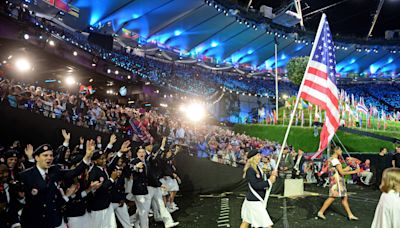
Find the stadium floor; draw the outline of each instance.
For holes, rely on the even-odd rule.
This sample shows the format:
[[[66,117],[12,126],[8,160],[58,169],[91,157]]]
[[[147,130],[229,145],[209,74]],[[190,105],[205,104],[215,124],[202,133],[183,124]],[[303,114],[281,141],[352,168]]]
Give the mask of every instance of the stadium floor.
[[[358,227],[362,228],[371,226],[375,209],[380,197],[380,191],[367,187],[355,185],[347,185],[348,190],[350,205],[354,214],[359,217],[360,221],[348,221],[344,210],[339,200],[336,200],[326,213],[327,220],[317,220],[315,216],[328,194],[328,188],[318,188],[314,185],[305,185],[305,191],[309,192],[318,193],[313,196],[294,198],[279,198],[276,196],[271,196],[268,205],[268,211],[270,216],[274,223],[274,227],[322,227],[326,228],[333,227],[349,227],[353,228]],[[197,227],[201,228],[216,227],[239,227],[241,222],[240,215],[241,206],[244,198],[243,192],[235,192],[218,195],[196,196],[186,196],[177,198],[177,200],[180,210],[173,214],[174,219],[180,222],[179,227]],[[162,224],[155,224],[153,221],[151,227],[162,227]]]

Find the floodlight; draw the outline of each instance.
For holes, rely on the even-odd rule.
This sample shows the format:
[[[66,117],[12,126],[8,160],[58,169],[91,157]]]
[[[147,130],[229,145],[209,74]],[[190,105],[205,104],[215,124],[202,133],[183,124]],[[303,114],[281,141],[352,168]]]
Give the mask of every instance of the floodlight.
[[[75,77],[69,76],[65,79],[66,84],[71,85],[75,84],[76,82],[74,78]]]
[[[74,51],[73,54],[75,56],[77,56],[78,55],[77,51]]]
[[[22,72],[25,72],[31,69],[31,64],[28,60],[24,58],[21,58],[16,60],[15,65],[16,69]]]
[[[204,119],[205,115],[205,109],[203,105],[199,103],[193,103],[188,106],[185,111],[186,113],[186,117],[190,120],[194,122],[197,122],[203,119]]]
[[[27,34],[24,34],[24,39],[27,40],[31,37]]]

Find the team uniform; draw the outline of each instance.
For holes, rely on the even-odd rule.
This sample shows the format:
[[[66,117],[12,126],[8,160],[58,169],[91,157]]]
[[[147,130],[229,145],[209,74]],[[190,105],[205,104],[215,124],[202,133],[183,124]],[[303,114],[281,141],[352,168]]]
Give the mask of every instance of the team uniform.
[[[246,175],[245,177],[248,183],[247,188],[248,188],[245,200],[244,200],[241,211],[241,216],[243,221],[249,223],[253,227],[269,227],[273,225],[273,223],[266,209],[266,204],[264,200],[266,189],[271,186],[271,182],[268,180],[264,180],[263,175],[262,169],[257,165],[258,173],[251,167],[246,171]]]
[[[148,183],[148,165],[145,160],[140,160],[139,158],[135,158],[130,162],[130,167],[132,174],[132,194],[134,197],[137,209],[134,217],[135,223],[135,227],[145,228],[149,228],[149,221],[148,217],[151,205],[151,199],[149,196],[148,187],[147,189]],[[143,168],[137,167],[137,164],[141,162],[144,164]]]
[[[20,173],[19,178],[24,185],[25,193],[25,200],[26,202],[23,209],[21,217],[21,225],[25,228],[35,228],[39,227],[48,228],[52,228],[62,226],[63,222],[61,212],[61,206],[68,201],[63,195],[60,187],[58,183],[60,181],[76,177],[84,171],[88,166],[87,160],[79,163],[75,169],[67,170],[63,170],[57,165],[52,165],[49,169],[45,170],[37,166],[34,166]],[[50,145],[45,144],[36,149],[34,153],[35,155],[39,155],[44,152],[51,150]]]
[[[116,180],[111,190],[111,197],[112,207],[116,216],[123,227],[126,228],[132,227],[130,220],[130,217],[128,212],[128,208],[125,202],[126,197],[125,188],[125,178],[122,176]],[[122,167],[117,167],[117,169],[122,169]]]
[[[151,207],[153,208],[154,216],[155,221],[162,221],[166,227],[173,227],[179,224],[179,223],[173,221],[172,217],[165,206],[162,196],[161,185],[160,179],[162,175],[162,162],[160,157],[163,151],[160,148],[155,155],[148,153],[146,160],[150,166],[148,178],[149,182],[148,183],[148,187],[149,197],[151,200]]]
[[[112,160],[108,167],[106,168],[95,165],[93,165],[89,171],[89,176],[88,183],[95,181],[102,182],[102,186],[93,192],[89,200],[88,207],[91,212],[91,226],[94,228],[102,227],[107,228],[117,228],[115,216],[113,208],[111,204],[111,191],[115,182],[116,181],[109,177],[109,172],[113,171],[116,165],[117,160],[116,157],[120,157],[121,155],[119,152]],[[102,155],[106,153],[101,151],[95,151],[92,157],[92,160],[97,160]]]

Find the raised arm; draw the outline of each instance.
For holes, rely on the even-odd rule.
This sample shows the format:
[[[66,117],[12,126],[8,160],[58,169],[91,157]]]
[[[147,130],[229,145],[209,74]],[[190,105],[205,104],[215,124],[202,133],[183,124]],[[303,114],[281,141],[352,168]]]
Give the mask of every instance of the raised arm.
[[[108,172],[113,172],[115,168],[119,158],[124,154],[128,152],[131,148],[130,146],[129,148],[130,142],[129,140],[126,140],[121,146],[120,150],[118,151],[116,155],[114,155],[114,156],[110,162],[107,166],[108,166],[107,168]]]
[[[113,146],[117,140],[117,139],[116,135],[112,134],[110,137],[110,138],[109,142],[104,150],[105,154],[109,155],[108,154],[112,151],[110,150],[114,147]]]
[[[25,155],[27,156],[27,160],[24,163],[25,168],[29,168],[33,166],[34,166],[35,162],[34,158],[33,157],[33,146],[30,144],[28,144],[25,149],[24,152],[25,150]]]
[[[86,152],[84,157],[77,167],[73,169],[64,170],[60,170],[61,175],[61,179],[68,179],[73,178],[79,175],[84,172],[85,168],[89,167],[90,161],[90,159],[95,149],[95,144],[94,140],[88,140],[86,143]]]

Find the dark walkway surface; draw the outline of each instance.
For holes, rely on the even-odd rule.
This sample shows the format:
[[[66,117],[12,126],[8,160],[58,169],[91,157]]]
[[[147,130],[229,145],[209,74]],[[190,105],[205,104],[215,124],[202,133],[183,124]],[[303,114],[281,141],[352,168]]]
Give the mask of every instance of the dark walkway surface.
[[[353,228],[357,227],[364,228],[370,227],[373,219],[375,209],[380,197],[380,192],[371,188],[355,185],[347,185],[350,201],[350,205],[354,214],[360,218],[360,221],[347,221],[346,214],[339,200],[336,200],[331,207],[326,213],[327,220],[316,220],[315,215],[328,195],[328,188],[320,188],[313,185],[305,185],[305,191],[322,194],[319,196],[310,196],[292,199],[290,198],[279,198],[275,196],[271,197],[268,203],[268,211],[276,227],[322,227],[326,228],[333,227],[346,227]],[[199,227],[203,228],[214,227],[239,227],[241,221],[240,216],[241,206],[244,198],[242,192],[236,192],[221,195],[199,196],[184,196],[177,198],[177,203],[181,209],[173,214],[174,219],[181,223],[179,227]],[[151,227],[162,227],[160,223],[156,225],[153,222]]]

